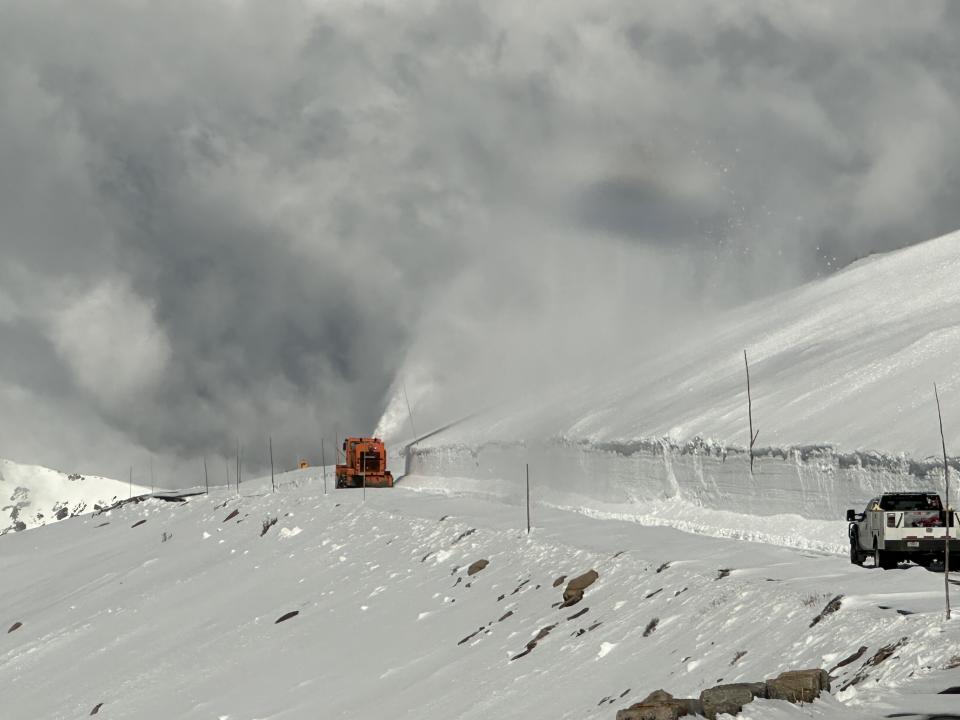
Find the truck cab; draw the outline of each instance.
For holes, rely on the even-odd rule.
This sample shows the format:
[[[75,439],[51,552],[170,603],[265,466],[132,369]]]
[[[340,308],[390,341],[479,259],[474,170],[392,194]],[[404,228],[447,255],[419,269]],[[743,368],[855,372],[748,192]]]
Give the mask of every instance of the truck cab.
[[[852,509],[847,511],[848,531],[851,562],[861,566],[868,556],[873,558],[875,566],[890,570],[902,561],[910,560],[927,567],[936,562],[943,562],[948,539],[950,551],[960,554],[960,539],[956,538],[956,512],[945,510],[939,494],[927,492],[889,493],[871,499],[861,514]]]

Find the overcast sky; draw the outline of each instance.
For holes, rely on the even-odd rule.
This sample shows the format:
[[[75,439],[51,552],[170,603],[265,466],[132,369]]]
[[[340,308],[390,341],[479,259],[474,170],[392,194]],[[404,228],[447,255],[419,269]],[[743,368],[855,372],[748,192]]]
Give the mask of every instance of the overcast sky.
[[[440,375],[446,383],[554,372],[591,372],[585,344],[598,356],[656,337],[659,329],[826,274],[860,256],[912,244],[959,228],[960,3],[843,2],[436,1],[0,0],[0,457],[119,477],[153,459],[165,482],[179,485],[204,453],[220,466],[240,438],[252,463],[263,462],[270,433],[286,466],[301,452],[316,457],[320,437],[372,431],[390,395],[408,381],[414,397]]]

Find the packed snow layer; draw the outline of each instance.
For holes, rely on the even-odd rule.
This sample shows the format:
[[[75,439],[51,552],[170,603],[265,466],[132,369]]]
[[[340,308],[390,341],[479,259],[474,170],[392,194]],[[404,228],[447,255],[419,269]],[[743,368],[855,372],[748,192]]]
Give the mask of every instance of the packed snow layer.
[[[712,510],[759,517],[794,516],[827,521],[842,521],[848,508],[863,509],[869,499],[881,493],[902,490],[929,490],[943,493],[942,468],[875,457],[838,456],[828,448],[810,448],[774,454],[766,453],[756,458],[752,472],[747,454],[722,452],[703,445],[677,447],[666,444],[635,446],[598,446],[587,443],[489,443],[479,447],[412,447],[402,484],[441,488],[455,478],[473,493],[515,499],[525,492],[525,467],[530,466],[532,491],[538,501],[557,506],[633,518],[649,524],[665,523],[688,530],[694,529],[685,519],[694,511],[703,519]],[[777,535],[793,537],[790,519],[764,521],[765,526],[782,524]],[[836,547],[843,534],[832,525],[837,536],[823,548]]]
[[[421,447],[460,445],[475,448],[488,442],[557,440],[598,444],[665,440],[678,446],[701,438],[725,448],[749,445],[744,350],[749,354],[755,429],[759,429],[758,446],[778,448],[828,444],[840,452],[873,451],[922,459],[941,453],[933,382],[939,385],[948,451],[957,454],[960,440],[960,232],[905,249],[862,260],[843,271],[781,295],[738,308],[718,318],[707,331],[682,332],[669,341],[631,353],[625,342],[616,362],[602,357],[564,386],[485,411],[422,442]],[[399,387],[377,430],[393,442],[407,439],[408,418],[403,389]],[[455,420],[443,411],[451,389],[436,385],[428,395],[413,398],[414,416]],[[462,378],[451,372],[449,376],[460,386]],[[477,399],[476,410],[487,401]]]
[[[217,494],[174,505],[153,500],[0,538],[2,631],[0,646],[0,684],[11,692],[2,706],[5,720],[76,718],[97,712],[107,718],[350,718],[540,718],[606,720],[658,687],[688,697],[718,683],[764,679],[789,668],[824,667],[834,675],[834,693],[806,707],[760,700],[744,716],[768,720],[812,718],[851,720],[945,702],[951,697],[931,695],[960,681],[960,625],[942,619],[943,576],[915,567],[886,571],[851,566],[844,558],[725,539],[709,538],[536,506],[533,533],[525,534],[522,507],[455,493],[453,484],[438,494],[384,489],[323,492],[322,483],[300,475],[270,494],[269,482],[244,489],[256,496]],[[593,568],[600,574],[578,605],[559,609],[564,580]],[[479,558],[490,564],[472,577],[466,569]],[[830,601],[840,596],[835,613],[820,615]],[[879,652],[894,645],[897,651],[874,664]]]
[[[150,492],[150,488],[95,476],[71,475],[39,466],[21,464],[0,458],[0,534],[12,531],[23,530],[94,510],[98,506],[107,506],[130,495]]]

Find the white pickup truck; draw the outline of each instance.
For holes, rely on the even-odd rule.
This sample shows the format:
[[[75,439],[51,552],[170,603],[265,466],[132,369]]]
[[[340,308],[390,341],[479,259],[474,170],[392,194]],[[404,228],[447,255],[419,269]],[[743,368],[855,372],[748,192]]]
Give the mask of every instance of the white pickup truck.
[[[847,509],[848,532],[850,543],[850,558],[852,563],[861,566],[868,557],[873,557],[874,565],[885,569],[894,568],[899,562],[909,560],[925,567],[944,560],[948,513],[943,508],[939,495],[935,493],[894,493],[882,495],[869,501],[863,514]],[[957,537],[957,513],[950,510],[950,556],[960,567],[960,541]]]

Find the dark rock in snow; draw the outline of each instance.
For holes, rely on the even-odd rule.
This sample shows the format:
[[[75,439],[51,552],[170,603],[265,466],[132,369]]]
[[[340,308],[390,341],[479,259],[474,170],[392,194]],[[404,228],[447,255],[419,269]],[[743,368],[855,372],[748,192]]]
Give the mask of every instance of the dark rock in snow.
[[[843,597],[843,595],[838,595],[829,601],[823,609],[812,621],[809,627],[813,627],[826,617],[834,613],[840,609]]]
[[[598,579],[599,575],[595,570],[591,570],[569,581],[563,595],[563,602],[560,607],[569,607],[579,602],[583,597],[585,589],[592,585]]]
[[[789,671],[781,673],[774,679],[766,681],[767,698],[785,700],[794,703],[810,703],[819,696],[822,691],[830,691],[830,682],[828,673],[821,669]]]
[[[736,715],[742,710],[743,706],[751,702],[757,697],[767,697],[766,684],[760,681],[759,683],[737,683],[718,686],[702,691],[700,695],[700,700],[703,706],[704,714],[709,720],[713,720],[720,714],[727,713],[731,715]]]
[[[18,621],[17,621],[8,629],[7,634],[11,633],[22,627],[22,623]]]
[[[100,712],[99,711],[104,704],[105,703],[97,703],[93,708],[90,713],[91,716],[96,715]]]
[[[861,646],[857,651],[846,658],[842,660],[829,671],[831,674],[839,668],[847,666],[861,657],[867,649],[867,646]]]
[[[147,521],[145,518],[134,523],[131,527],[131,528],[135,528],[146,523]]]
[[[274,624],[278,624],[294,617],[298,615],[300,611],[292,611],[283,615],[276,620]]]
[[[483,570],[489,565],[489,561],[485,559],[480,559],[471,564],[468,568],[467,572],[468,576],[472,576],[479,572]]]
[[[262,526],[262,530],[259,537],[263,537],[268,531],[271,527],[277,523],[278,519],[276,517],[272,518],[264,519]]]
[[[641,701],[617,713],[617,720],[676,720],[681,717],[692,715],[704,715],[702,703],[696,699],[676,699],[669,693],[661,689],[653,692]]]
[[[239,509],[234,509],[222,522],[226,522],[238,516],[239,514]]]

